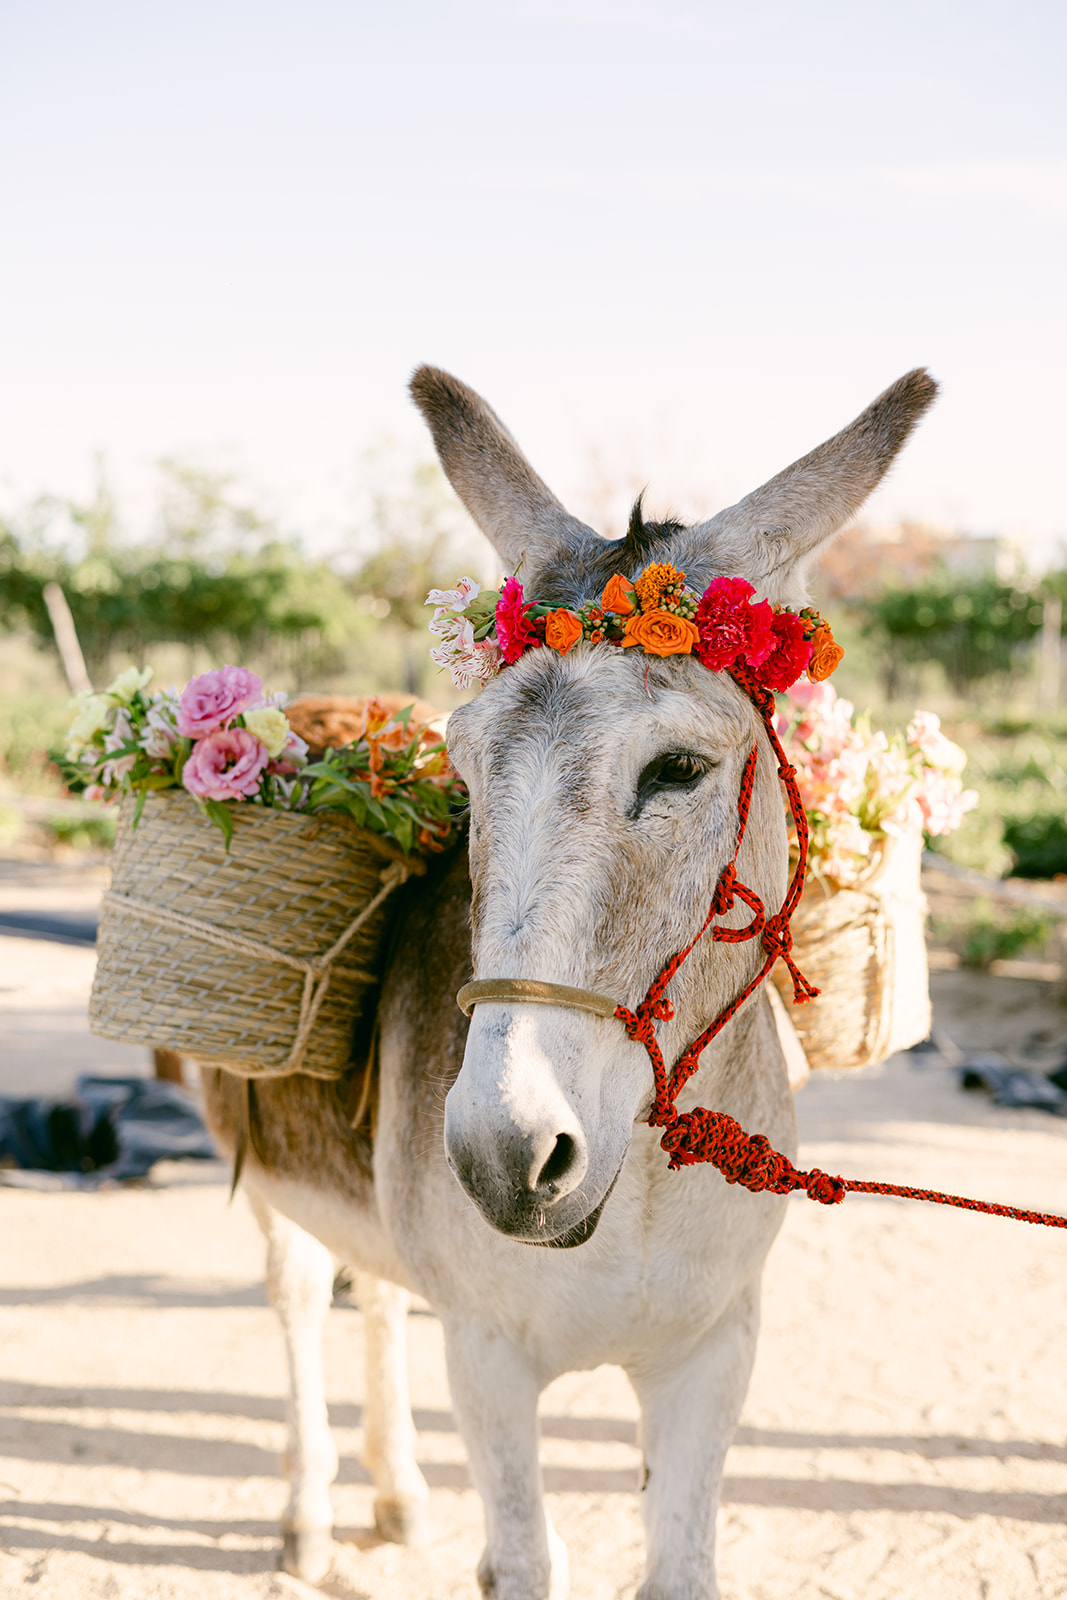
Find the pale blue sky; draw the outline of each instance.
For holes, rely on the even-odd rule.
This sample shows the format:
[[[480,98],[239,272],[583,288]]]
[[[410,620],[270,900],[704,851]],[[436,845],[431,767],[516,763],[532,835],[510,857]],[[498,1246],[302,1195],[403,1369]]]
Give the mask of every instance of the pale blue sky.
[[[135,503],[154,457],[175,452],[237,467],[320,545],[337,540],[352,506],[359,452],[384,430],[418,439],[404,384],[420,359],[448,366],[488,395],[548,479],[581,515],[595,511],[597,473],[649,483],[649,506],[698,514],[736,497],[845,422],[899,372],[926,362],[945,385],[940,404],[872,510],[882,520],[901,514],[1018,532],[1044,544],[1067,532],[1064,491],[1067,347],[1067,8],[1058,3],[701,3],[697,0],[463,0],[277,4],[0,0],[0,506],[39,491],[83,492],[99,449]]]

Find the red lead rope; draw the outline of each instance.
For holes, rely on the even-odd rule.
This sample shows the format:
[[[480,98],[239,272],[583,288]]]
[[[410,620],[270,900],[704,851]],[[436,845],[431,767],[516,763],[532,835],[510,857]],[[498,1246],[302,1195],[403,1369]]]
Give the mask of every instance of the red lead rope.
[[[840,1203],[848,1191],[917,1199],[1054,1227],[1067,1228],[1067,1218],[922,1189],[833,1177],[817,1169],[799,1172],[785,1156],[773,1149],[764,1135],[748,1135],[734,1117],[699,1107],[687,1112],[676,1111],[677,1096],[699,1064],[700,1054],[765,979],[779,957],[786,962],[793,980],[795,1005],[813,998],[821,992],[805,979],[792,960],[791,919],[803,891],[810,834],[794,770],[775,732],[775,700],[738,661],[728,670],[762,715],[778,764],[778,774],[788,796],[800,852],[780,911],[768,919],[762,898],[737,878],[736,863],[750,812],[758,750],[754,745],[746,760],[740,785],[738,836],[733,856],[720,875],[706,920],[691,942],[665,965],[634,1012],[620,1005],[615,1012],[631,1039],[644,1045],[652,1063],[656,1095],[647,1122],[664,1130],[660,1145],[669,1156],[670,1169],[711,1162],[729,1183],[739,1183],[753,1192],[768,1191],[783,1195],[802,1188],[811,1199],[827,1205]],[[716,917],[728,913],[740,898],[753,912],[752,922],[739,929],[712,928],[712,940],[737,943],[760,937],[765,953],[765,962],[752,980],[689,1045],[669,1073],[656,1037],[655,1022],[673,1017],[673,1007],[665,995],[666,988]]]

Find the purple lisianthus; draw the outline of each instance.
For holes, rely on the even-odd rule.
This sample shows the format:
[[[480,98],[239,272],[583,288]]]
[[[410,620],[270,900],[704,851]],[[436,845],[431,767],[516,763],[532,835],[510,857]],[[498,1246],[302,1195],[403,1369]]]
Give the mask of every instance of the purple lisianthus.
[[[218,731],[248,708],[262,701],[264,688],[259,677],[245,668],[226,666],[192,679],[182,692],[177,717],[177,729],[182,736],[197,739]]]
[[[261,776],[270,759],[266,745],[245,728],[234,728],[211,732],[195,744],[182,772],[182,782],[187,791],[198,798],[220,801],[239,800],[257,794]]]

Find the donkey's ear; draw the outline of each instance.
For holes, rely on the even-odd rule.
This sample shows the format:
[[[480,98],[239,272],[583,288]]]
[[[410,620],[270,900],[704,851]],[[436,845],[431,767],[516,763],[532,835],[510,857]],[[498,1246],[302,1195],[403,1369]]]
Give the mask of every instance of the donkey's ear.
[[[850,425],[734,505],[687,533],[682,564],[748,578],[772,603],[796,605],[807,602],[807,567],[811,556],[840,530],[882,479],[937,392],[937,384],[924,369],[912,370],[888,388]]]
[[[511,435],[487,403],[474,391],[447,372],[424,365],[413,374],[410,391],[430,429],[442,467],[475,522],[497,550],[509,571],[516,571],[522,562],[524,581],[548,561],[569,553],[577,557],[589,544],[603,545],[598,535],[567,512],[528,463]]]

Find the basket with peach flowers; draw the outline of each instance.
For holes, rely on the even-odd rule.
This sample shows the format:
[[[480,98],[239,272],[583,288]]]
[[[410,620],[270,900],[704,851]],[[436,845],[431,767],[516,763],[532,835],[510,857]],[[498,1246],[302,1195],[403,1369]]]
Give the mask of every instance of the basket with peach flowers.
[[[245,1077],[301,1074],[337,1079],[348,1069],[354,1026],[379,977],[374,967],[396,890],[456,837],[455,817],[466,795],[449,764],[441,737],[407,707],[396,715],[375,699],[359,702],[347,743],[312,754],[299,732],[300,706],[264,693],[260,678],[241,667],[225,667],[194,678],[181,692],[149,693],[150,672],[129,668],[104,692],[76,700],[66,752],[68,781],[91,796],[120,804],[111,884],[101,915],[89,1025],[100,1035],[174,1050]]]
[[[790,688],[782,698],[777,731],[794,767],[810,830],[806,886],[792,925],[797,961],[823,994],[797,1012],[779,1013],[779,1028],[792,1024],[811,1068],[855,1068],[875,1063],[926,1038],[931,1020],[920,865],[924,838],[954,831],[978,798],[962,784],[965,752],[945,736],[935,713],[916,711],[905,733],[891,736],[877,730],[826,682],[801,682]]]

